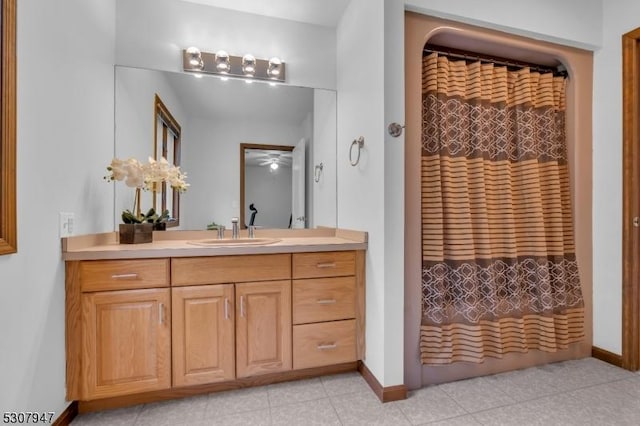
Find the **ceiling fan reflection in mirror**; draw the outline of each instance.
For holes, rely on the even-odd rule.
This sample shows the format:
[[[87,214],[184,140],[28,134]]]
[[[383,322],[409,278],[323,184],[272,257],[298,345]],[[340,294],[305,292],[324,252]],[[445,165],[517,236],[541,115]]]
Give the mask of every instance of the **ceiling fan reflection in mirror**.
[[[246,161],[247,165],[268,166],[272,171],[276,170],[280,167],[291,167],[292,163],[292,156],[291,152],[270,150],[251,150],[247,155]]]

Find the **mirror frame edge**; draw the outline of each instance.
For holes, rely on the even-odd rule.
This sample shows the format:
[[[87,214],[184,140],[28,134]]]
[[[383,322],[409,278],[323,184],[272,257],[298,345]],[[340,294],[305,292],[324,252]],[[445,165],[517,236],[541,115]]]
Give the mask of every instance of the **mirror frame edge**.
[[[158,148],[157,144],[158,140],[157,129],[158,116],[165,122],[171,131],[178,134],[178,138],[173,141],[173,148],[174,156],[172,160],[173,165],[179,167],[181,162],[181,143],[182,133],[180,125],[157,93],[154,94],[154,128],[153,132],[154,136],[153,145],[154,159],[159,162],[158,153]],[[176,220],[167,224],[167,227],[176,227],[180,226],[180,193],[175,189],[171,189],[172,195],[172,214],[175,213],[174,217]],[[160,206],[158,206],[157,193],[153,192],[152,203],[156,211],[164,211],[163,199],[168,197],[168,189],[166,183],[163,183],[160,200]]]
[[[294,146],[282,145],[259,144],[255,143],[240,143],[240,216],[239,214],[240,222],[240,229],[245,229],[247,228],[244,215],[245,205],[245,150],[250,149],[293,151]]]
[[[17,0],[0,0],[2,12],[2,33],[1,37],[2,53],[2,63],[0,92],[1,100],[0,108],[1,120],[0,151],[0,255],[17,253],[17,214],[16,191],[16,151],[17,147],[16,134],[16,20],[16,6]]]

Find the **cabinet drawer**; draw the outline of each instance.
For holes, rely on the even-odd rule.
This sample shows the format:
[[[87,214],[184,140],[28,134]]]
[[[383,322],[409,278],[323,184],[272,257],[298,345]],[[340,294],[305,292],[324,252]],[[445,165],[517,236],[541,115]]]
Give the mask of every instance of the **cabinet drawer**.
[[[336,278],[324,278],[301,280],[293,280],[293,324],[299,324],[355,318],[355,277],[338,277]]]
[[[311,278],[343,276],[355,275],[355,252],[351,251],[344,251],[342,252],[325,252],[303,253],[297,253],[293,254],[293,278]]]
[[[140,260],[116,260],[94,261],[81,261],[79,273],[82,292],[149,288],[169,286],[169,259],[142,259]]]
[[[291,254],[274,254],[272,255],[246,255],[185,258],[172,258],[171,263],[172,286],[247,282],[291,279]]]
[[[322,323],[299,325],[293,326],[293,363],[294,369],[300,369],[330,365],[356,361],[356,333],[355,320],[341,321]]]

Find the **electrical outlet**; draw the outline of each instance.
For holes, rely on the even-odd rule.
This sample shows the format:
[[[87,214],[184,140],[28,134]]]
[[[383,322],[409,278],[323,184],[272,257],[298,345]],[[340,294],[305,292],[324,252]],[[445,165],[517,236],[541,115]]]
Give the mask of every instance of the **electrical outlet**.
[[[60,212],[59,215],[59,233],[61,238],[68,237],[72,236],[74,232],[74,225],[75,217],[74,213]]]

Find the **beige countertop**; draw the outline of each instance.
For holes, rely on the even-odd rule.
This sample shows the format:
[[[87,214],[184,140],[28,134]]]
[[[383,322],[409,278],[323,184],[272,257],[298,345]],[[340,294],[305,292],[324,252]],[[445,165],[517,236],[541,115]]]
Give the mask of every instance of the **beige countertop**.
[[[239,246],[202,246],[192,244],[200,240],[215,239],[217,233],[210,231],[170,231],[154,232],[153,242],[142,244],[118,244],[117,232],[62,238],[62,257],[64,261],[79,260],[94,260],[148,258],[183,257],[285,253],[331,251],[366,250],[368,238],[367,232],[344,230],[333,228],[317,228],[319,229],[269,230],[261,230],[257,232],[257,238],[272,238],[280,241],[265,245]],[[246,231],[241,231],[240,237],[246,237]],[[224,238],[231,238],[228,230]]]

